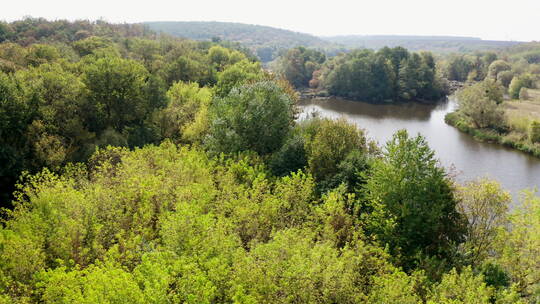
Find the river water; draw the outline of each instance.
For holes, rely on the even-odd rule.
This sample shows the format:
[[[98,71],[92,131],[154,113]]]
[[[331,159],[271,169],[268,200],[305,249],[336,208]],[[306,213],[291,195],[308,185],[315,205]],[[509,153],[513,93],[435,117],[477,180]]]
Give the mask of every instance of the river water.
[[[393,133],[400,129],[406,129],[410,135],[420,134],[425,137],[442,165],[456,175],[457,180],[462,182],[480,177],[487,177],[499,181],[505,189],[510,191],[515,200],[521,190],[534,188],[540,186],[540,159],[534,157],[522,152],[496,144],[480,142],[448,125],[444,121],[444,116],[455,109],[456,103],[454,98],[450,96],[449,100],[435,105],[412,103],[385,105],[377,105],[368,103],[338,99],[321,100],[313,99],[300,101],[301,114],[299,118],[304,119],[314,112],[318,112],[319,116],[334,118],[344,117],[367,131],[367,136],[377,141],[381,146],[392,137]]]

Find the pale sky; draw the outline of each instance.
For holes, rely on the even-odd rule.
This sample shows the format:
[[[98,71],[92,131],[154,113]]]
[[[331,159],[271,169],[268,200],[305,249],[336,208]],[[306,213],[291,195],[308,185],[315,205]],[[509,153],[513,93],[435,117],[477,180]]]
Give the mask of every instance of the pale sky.
[[[199,0],[84,0],[1,0],[0,20],[11,21],[27,16],[42,17],[49,19],[86,19],[95,20],[99,18],[112,22],[171,21],[226,21],[265,25],[318,35],[344,35],[348,34],[369,35],[377,34],[388,35],[443,35],[479,37],[484,39],[529,41],[540,40],[540,0],[349,0],[318,1],[314,0],[270,0],[266,1],[244,0],[223,0],[219,1]]]

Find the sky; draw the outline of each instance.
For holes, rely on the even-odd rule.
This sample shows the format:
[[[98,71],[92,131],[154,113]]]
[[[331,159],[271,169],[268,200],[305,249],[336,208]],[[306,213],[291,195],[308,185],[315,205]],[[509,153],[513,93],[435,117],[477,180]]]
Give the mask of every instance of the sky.
[[[0,14],[0,20],[13,21],[27,16],[69,20],[84,19],[95,20],[100,18],[110,22],[175,21],[223,21],[265,25],[322,36],[341,35],[443,35],[476,37],[493,40],[540,41],[540,0],[359,0],[334,0],[330,1],[304,0],[270,0],[266,1],[246,0],[176,0],[85,0],[4,0]]]

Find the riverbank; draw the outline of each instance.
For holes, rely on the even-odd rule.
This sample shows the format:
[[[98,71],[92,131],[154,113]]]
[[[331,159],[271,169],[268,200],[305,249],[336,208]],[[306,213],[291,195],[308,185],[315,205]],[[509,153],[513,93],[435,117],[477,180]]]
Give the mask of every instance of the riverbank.
[[[445,122],[461,131],[470,135],[477,140],[485,142],[495,143],[512,148],[513,148],[540,158],[540,143],[532,143],[528,138],[527,134],[519,131],[500,132],[496,130],[488,128],[483,129],[475,128],[468,124],[465,120],[461,118],[458,112],[453,112],[445,115]]]
[[[394,100],[372,101],[358,100],[340,96],[333,95],[329,94],[327,90],[323,90],[308,88],[303,88],[296,91],[300,100],[337,100],[335,99],[344,100],[348,100],[350,101],[367,103],[377,105],[386,105],[397,104],[395,105],[413,103],[434,105],[439,103],[445,101],[447,97],[441,99],[435,100],[416,100],[412,101],[400,100]]]
[[[365,130],[368,137],[383,146],[390,140],[395,132],[402,129],[406,129],[412,137],[420,133],[435,152],[440,164],[449,170],[458,182],[465,182],[483,177],[494,178],[501,182],[504,188],[510,191],[514,199],[515,206],[517,204],[521,189],[531,189],[540,185],[540,158],[509,148],[497,143],[489,143],[475,139],[471,136],[444,122],[445,115],[453,111],[457,106],[456,96],[450,96],[446,102],[436,104],[412,103],[388,104],[374,104],[343,99],[332,99],[327,100],[311,99],[303,100],[299,105],[299,120],[308,119],[315,111],[319,117],[334,118],[344,118]]]
[[[297,92],[300,99],[321,99],[321,100],[338,98],[342,99],[351,100],[350,98],[332,95],[326,90],[317,88],[298,88]],[[445,80],[446,92],[448,96],[463,88],[466,84],[465,82],[453,81]],[[405,101],[385,100],[387,101],[375,102],[371,102],[369,103],[378,104],[404,103],[411,101]],[[415,100],[414,102],[428,103],[433,104],[441,101],[440,99],[438,100]],[[366,102],[365,100],[354,100],[359,101]]]

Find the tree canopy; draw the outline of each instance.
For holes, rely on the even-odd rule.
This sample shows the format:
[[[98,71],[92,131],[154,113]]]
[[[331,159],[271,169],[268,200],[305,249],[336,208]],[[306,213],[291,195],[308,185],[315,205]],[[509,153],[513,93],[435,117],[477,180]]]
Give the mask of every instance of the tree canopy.
[[[443,97],[445,93],[443,84],[436,74],[434,57],[429,53],[410,53],[405,49],[398,47],[393,49],[384,48],[376,52],[365,50],[359,50],[331,59],[322,67],[318,82],[333,95],[359,100],[379,102],[388,101],[437,100]]]
[[[290,82],[266,71],[241,49],[217,39],[200,43],[156,34],[140,26],[81,22],[48,21],[32,18],[10,23],[0,22],[0,182],[18,183],[0,224],[0,303],[460,303],[536,303],[540,293],[539,272],[540,201],[534,192],[525,192],[520,206],[508,212],[509,196],[494,182],[483,180],[460,185],[442,167],[422,136],[410,137],[405,130],[398,131],[384,147],[378,147],[362,129],[344,119],[312,118],[297,120],[297,94]],[[322,53],[298,47],[287,59],[304,61],[299,67],[303,86],[310,75],[318,80],[309,85],[325,84],[347,95],[376,101],[433,99],[442,92],[431,53],[411,53],[402,48],[355,52],[324,61]],[[503,93],[497,78],[465,88],[461,114],[479,124],[491,125],[495,120],[476,119],[475,110],[498,109]],[[531,124],[530,137],[535,140],[538,127]]]

